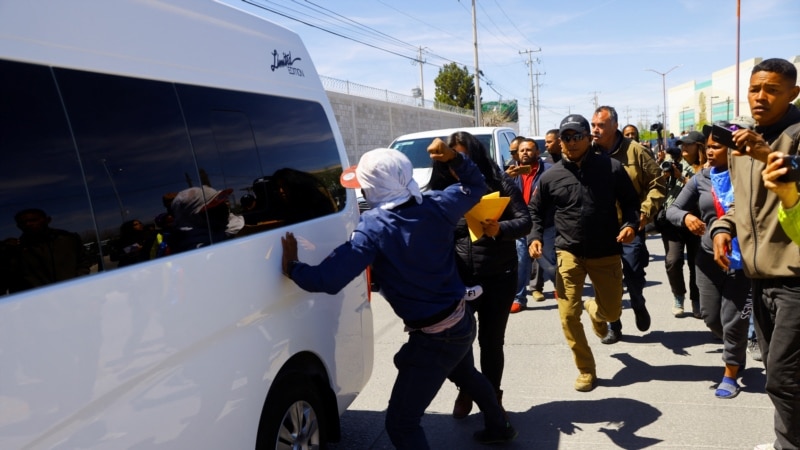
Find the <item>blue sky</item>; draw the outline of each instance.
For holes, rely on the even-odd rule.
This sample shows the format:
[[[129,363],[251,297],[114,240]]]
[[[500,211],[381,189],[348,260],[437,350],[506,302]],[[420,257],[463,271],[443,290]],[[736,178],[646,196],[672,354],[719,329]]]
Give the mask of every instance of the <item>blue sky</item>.
[[[665,77],[667,89],[694,79],[698,82],[709,80],[712,72],[736,64],[736,0],[578,0],[556,1],[528,0],[477,0],[479,66],[484,74],[482,101],[518,99],[521,134],[531,135],[529,108],[531,85],[526,50],[533,50],[534,72],[538,72],[539,124],[540,135],[571,112],[591,116],[595,103],[615,106],[620,115],[620,123],[653,122],[663,105],[662,76],[644,69],[666,72],[679,65]],[[414,61],[419,46],[425,47],[423,76],[426,99],[432,99],[439,67],[453,60],[474,72],[472,13],[472,0],[365,0],[361,1],[287,0],[255,0],[274,10],[301,19],[313,27],[274,13],[269,17],[301,35],[321,75],[410,95],[411,90],[420,84],[420,68]],[[779,57],[788,59],[800,53],[800,0],[741,0],[740,59]],[[352,39],[348,39],[318,29],[322,27]]]

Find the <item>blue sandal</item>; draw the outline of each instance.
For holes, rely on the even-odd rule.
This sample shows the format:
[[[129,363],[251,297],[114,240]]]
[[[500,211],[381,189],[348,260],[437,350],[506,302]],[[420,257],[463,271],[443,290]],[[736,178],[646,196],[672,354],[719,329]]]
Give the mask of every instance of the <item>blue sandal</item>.
[[[735,379],[728,377],[723,377],[722,381],[717,387],[714,395],[718,398],[725,399],[729,399],[733,398],[737,396],[740,390],[739,386]]]

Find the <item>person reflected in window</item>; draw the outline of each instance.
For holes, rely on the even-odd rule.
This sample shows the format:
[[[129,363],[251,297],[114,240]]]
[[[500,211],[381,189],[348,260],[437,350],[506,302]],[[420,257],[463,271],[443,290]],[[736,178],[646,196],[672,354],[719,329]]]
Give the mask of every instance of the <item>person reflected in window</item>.
[[[179,252],[203,247],[215,242],[223,241],[229,237],[228,231],[230,211],[227,200],[233,189],[218,191],[208,186],[201,187],[192,187],[179,192],[172,202],[171,208],[174,214],[175,224],[172,247],[174,251]]]
[[[140,262],[150,260],[150,252],[154,239],[154,233],[145,227],[143,223],[138,219],[134,219],[123,223],[120,227],[120,233],[119,238],[114,250],[110,256],[112,261],[118,261],[118,267],[122,267]]]
[[[278,169],[273,175],[272,179],[277,190],[280,206],[280,214],[287,223],[296,223],[333,213],[337,211],[336,203],[332,196],[319,179],[309,173],[289,168]]]
[[[19,238],[6,240],[6,262],[9,275],[6,288],[10,292],[17,292],[89,274],[91,263],[80,236],[76,233],[49,227],[53,219],[42,210],[37,208],[20,210],[14,217],[17,226],[22,232]]]

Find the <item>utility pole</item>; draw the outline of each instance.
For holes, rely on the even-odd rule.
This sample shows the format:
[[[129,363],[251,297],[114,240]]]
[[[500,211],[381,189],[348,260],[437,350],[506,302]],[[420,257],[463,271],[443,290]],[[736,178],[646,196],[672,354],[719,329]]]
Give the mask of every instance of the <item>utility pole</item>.
[[[419,48],[418,60],[416,61],[419,63],[420,71],[420,88],[421,102],[423,109],[425,105],[424,100],[424,92],[423,69],[423,65],[425,62],[422,55],[423,51],[423,47],[421,45]]]
[[[519,54],[528,54],[528,60],[526,63],[529,69],[530,85],[530,91],[531,95],[530,102],[529,106],[530,124],[529,134],[533,134],[537,127],[534,125],[536,122],[536,118],[534,110],[535,103],[534,78],[533,65],[532,52],[540,52],[542,48],[535,50],[531,50],[519,51]]]
[[[475,90],[474,109],[475,107],[475,126],[477,127],[482,126],[480,91],[480,72],[478,60],[478,49],[476,17],[476,4],[475,0],[472,0],[472,18],[474,45],[474,52],[475,72],[474,76],[475,80],[474,84]]]
[[[598,107],[598,94],[601,92],[595,91],[591,92],[592,95],[593,93],[592,102],[593,100],[594,109],[596,110]]]
[[[546,73],[541,73],[537,71],[535,74],[536,78],[535,88],[536,92],[535,99],[536,97],[535,104],[535,135],[540,136],[539,124],[540,124],[539,120],[540,104],[539,88],[541,85],[538,80],[539,75],[546,75]],[[539,62],[538,57],[536,62]]]

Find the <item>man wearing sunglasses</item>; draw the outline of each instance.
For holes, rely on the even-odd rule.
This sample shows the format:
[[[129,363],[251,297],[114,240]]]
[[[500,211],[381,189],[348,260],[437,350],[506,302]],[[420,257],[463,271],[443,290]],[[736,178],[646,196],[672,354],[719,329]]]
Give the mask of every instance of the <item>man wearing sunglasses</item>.
[[[594,151],[605,154],[621,163],[630,177],[640,203],[639,220],[639,227],[632,242],[623,245],[623,266],[624,282],[628,290],[637,328],[643,332],[649,330],[651,319],[646,307],[643,292],[646,283],[645,276],[645,268],[650,260],[646,245],[645,225],[655,219],[658,210],[666,196],[666,188],[661,171],[651,154],[641,144],[623,136],[619,129],[617,112],[612,106],[601,106],[594,111],[591,124]],[[615,344],[622,336],[622,323],[618,320],[611,323],[607,334],[601,341],[605,344]]]
[[[580,319],[584,306],[589,315],[595,334],[602,339],[608,332],[608,323],[617,320],[621,313],[622,290],[621,245],[632,241],[639,226],[639,201],[631,180],[619,162],[591,150],[591,135],[588,121],[581,115],[570,115],[561,121],[560,132],[563,159],[542,175],[530,207],[533,220],[533,228],[529,250],[531,257],[539,259],[542,255],[545,220],[550,214],[554,214],[556,234],[555,244],[557,259],[556,288],[559,313],[565,337],[572,351],[579,373],[573,388],[583,392],[591,391],[597,383],[595,362]],[[595,298],[584,303],[582,299],[584,282],[587,274],[594,286]],[[613,212],[618,204],[622,213],[621,223]]]

